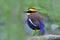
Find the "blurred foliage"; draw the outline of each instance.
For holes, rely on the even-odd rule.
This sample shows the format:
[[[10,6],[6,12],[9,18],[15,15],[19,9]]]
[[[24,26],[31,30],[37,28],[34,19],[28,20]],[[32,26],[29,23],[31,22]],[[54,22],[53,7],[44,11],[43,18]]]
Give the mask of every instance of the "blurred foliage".
[[[0,40],[25,40],[25,37],[27,37],[27,35],[25,31],[25,24],[23,18],[24,20],[24,16],[25,17],[23,12],[26,8],[31,7],[36,7],[39,11],[41,8],[41,12],[44,13],[47,11],[48,15],[53,19],[56,21],[54,22],[60,25],[60,18],[59,20],[60,14],[60,10],[59,12],[60,8],[59,10],[60,6],[60,0],[0,0]],[[45,10],[46,10],[46,11],[45,12]]]

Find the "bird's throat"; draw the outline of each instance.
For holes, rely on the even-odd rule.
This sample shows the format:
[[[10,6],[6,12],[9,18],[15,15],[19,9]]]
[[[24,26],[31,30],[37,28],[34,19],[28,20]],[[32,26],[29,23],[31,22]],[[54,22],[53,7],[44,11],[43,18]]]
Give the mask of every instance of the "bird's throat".
[[[28,15],[30,15],[30,13],[25,13]]]

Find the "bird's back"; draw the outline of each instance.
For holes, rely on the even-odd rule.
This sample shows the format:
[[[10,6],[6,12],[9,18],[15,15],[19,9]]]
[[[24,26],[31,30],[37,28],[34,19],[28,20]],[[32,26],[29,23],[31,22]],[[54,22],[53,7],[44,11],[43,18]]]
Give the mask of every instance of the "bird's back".
[[[41,23],[43,19],[41,15],[37,12],[35,13],[33,13],[27,17],[30,18],[33,23],[38,26],[40,23],[40,21]]]

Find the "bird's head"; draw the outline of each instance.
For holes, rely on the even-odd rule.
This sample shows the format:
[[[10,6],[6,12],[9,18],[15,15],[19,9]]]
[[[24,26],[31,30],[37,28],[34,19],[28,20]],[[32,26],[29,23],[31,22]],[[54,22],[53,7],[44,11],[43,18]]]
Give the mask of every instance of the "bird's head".
[[[28,8],[27,11],[24,12],[28,15],[29,15],[38,11],[34,8]]]

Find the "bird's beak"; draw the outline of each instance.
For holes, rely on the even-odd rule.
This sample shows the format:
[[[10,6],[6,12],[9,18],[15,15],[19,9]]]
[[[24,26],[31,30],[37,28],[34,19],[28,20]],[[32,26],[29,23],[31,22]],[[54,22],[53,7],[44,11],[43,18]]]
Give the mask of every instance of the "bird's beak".
[[[24,13],[28,13],[30,11],[28,10],[26,11],[24,11]]]

